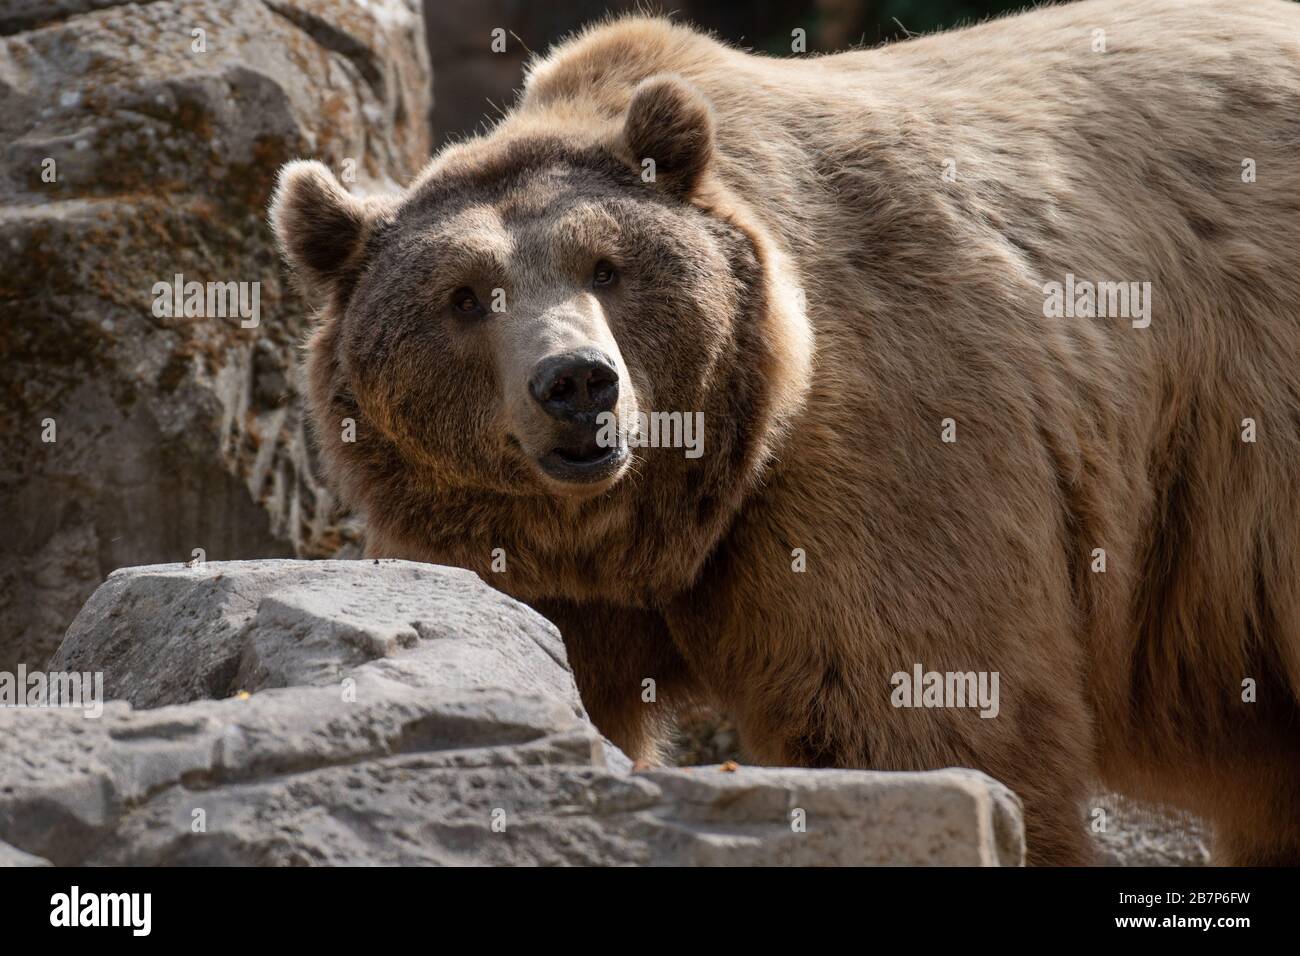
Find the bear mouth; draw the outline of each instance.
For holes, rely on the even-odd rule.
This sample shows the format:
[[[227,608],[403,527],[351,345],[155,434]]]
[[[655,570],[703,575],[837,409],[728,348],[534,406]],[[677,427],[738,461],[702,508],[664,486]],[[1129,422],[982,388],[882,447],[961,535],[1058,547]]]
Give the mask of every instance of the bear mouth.
[[[622,443],[612,447],[601,445],[593,435],[583,440],[556,447],[536,460],[545,474],[554,480],[576,483],[591,483],[605,480],[617,472],[628,456],[627,446]]]

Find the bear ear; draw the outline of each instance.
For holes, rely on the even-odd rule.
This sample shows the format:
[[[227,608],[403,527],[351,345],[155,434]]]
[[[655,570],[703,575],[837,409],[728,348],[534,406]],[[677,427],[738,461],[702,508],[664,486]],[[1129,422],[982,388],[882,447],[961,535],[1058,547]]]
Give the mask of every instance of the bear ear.
[[[299,274],[312,292],[338,291],[355,271],[356,254],[363,244],[370,218],[369,205],[345,191],[326,166],[319,162],[297,160],[287,164],[281,169],[270,209],[270,221],[283,256]]]
[[[714,149],[714,122],[711,107],[701,94],[680,77],[665,75],[649,78],[638,85],[633,94],[623,126],[624,143],[639,171],[651,168],[644,161],[653,160],[654,183],[682,199],[692,194],[712,160]]]

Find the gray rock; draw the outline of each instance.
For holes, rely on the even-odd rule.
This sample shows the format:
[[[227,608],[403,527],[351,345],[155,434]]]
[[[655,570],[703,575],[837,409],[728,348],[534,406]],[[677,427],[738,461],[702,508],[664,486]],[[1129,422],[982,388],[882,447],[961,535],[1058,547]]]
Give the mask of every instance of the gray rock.
[[[976,770],[957,769],[916,773],[835,770],[699,767],[645,772],[642,776],[660,788],[661,861],[678,865],[1023,865],[1024,847],[1020,802],[1011,791]]]
[[[290,289],[264,216],[278,166],[298,155],[322,159],[362,193],[408,179],[428,158],[429,67],[418,0],[232,0],[218,4],[197,0],[16,0],[0,12],[0,336],[5,357],[0,373],[7,423],[0,440],[0,669],[42,665],[79,608],[109,571],[121,565],[189,559],[198,547],[211,559],[257,556],[330,556],[355,545],[355,526],[317,477],[298,406],[295,352],[310,323],[309,310]],[[238,315],[156,316],[154,285],[177,276],[204,283],[258,283],[260,324],[246,329]],[[47,420],[54,423],[56,441],[43,441]]]
[[[49,861],[17,849],[5,843],[0,843],[0,867],[27,867],[52,866]]]
[[[627,759],[603,739],[586,717],[554,626],[465,571],[399,561],[260,561],[124,569],[111,576],[77,617],[51,669],[101,672],[113,700],[96,720],[69,709],[0,709],[0,841],[22,853],[61,865],[288,864],[704,864],[1020,864],[1024,859],[1019,803],[1002,785],[970,770],[918,774],[716,767],[631,772]]]
[[[1100,866],[1205,866],[1211,863],[1209,828],[1199,819],[1173,809],[1133,801],[1116,794],[1101,794],[1091,801],[1093,827],[1091,831]]]
[[[107,696],[143,709],[291,686],[337,686],[344,675],[373,660],[388,660],[384,667],[395,667],[399,650],[418,649],[421,653],[401,658],[421,665],[420,686],[464,691],[475,687],[489,675],[500,675],[506,686],[565,701],[578,712],[581,708],[557,631],[533,610],[484,585],[472,572],[388,559],[368,561],[274,561],[212,562],[194,567],[178,564],[125,569],[114,572],[78,615],[50,663],[51,670],[103,670]],[[546,668],[514,672],[505,668],[526,666],[534,657],[546,661]],[[499,639],[506,632],[526,635],[531,643]]]

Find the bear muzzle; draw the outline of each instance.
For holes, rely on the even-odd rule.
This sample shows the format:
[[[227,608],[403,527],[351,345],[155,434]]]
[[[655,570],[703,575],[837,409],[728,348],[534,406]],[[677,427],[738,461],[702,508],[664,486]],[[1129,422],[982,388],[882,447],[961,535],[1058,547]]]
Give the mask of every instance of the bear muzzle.
[[[599,349],[587,346],[541,359],[534,367],[528,381],[528,389],[533,401],[553,423],[554,431],[549,450],[539,455],[536,460],[543,473],[555,481],[579,484],[604,483],[616,478],[629,455],[627,446],[621,439],[611,444],[605,439],[606,429],[602,429],[603,420],[617,409],[621,384],[615,363]]]

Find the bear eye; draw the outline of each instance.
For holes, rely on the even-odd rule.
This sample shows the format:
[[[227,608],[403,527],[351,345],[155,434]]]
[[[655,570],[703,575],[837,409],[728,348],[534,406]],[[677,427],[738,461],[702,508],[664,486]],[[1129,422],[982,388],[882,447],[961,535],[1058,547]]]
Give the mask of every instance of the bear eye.
[[[598,287],[611,285],[614,281],[616,277],[616,271],[614,265],[606,260],[600,260],[595,267],[593,277],[593,285]]]
[[[457,312],[468,315],[481,311],[479,302],[474,292],[468,288],[461,288],[452,294],[452,303]]]

